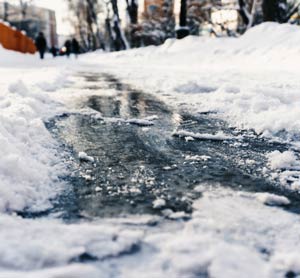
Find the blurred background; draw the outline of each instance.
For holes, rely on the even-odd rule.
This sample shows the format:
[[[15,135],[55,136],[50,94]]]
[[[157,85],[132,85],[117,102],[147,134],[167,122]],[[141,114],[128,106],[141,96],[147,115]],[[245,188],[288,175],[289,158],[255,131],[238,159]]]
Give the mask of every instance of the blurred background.
[[[169,38],[182,38],[188,35],[221,37],[228,36],[239,36],[251,27],[266,21],[272,21],[283,23],[299,24],[299,9],[300,1],[296,0],[118,0],[54,0],[50,1],[42,0],[14,0],[8,1],[0,0],[0,19],[6,24],[22,32],[28,37],[34,40],[39,32],[43,32],[46,38],[49,50],[52,46],[60,50],[64,46],[65,42],[74,38],[79,42],[81,53],[101,49],[108,51],[117,51],[137,47],[152,45],[159,45]]]

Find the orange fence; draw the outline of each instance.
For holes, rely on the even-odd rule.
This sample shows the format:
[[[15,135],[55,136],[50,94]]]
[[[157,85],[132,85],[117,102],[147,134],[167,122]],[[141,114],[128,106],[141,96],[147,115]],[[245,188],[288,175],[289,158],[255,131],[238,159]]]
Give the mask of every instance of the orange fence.
[[[29,53],[33,54],[36,52],[36,48],[34,43],[32,39],[28,37],[21,32],[13,29],[14,28],[9,27],[2,23],[0,23],[0,43],[4,48],[24,53]]]

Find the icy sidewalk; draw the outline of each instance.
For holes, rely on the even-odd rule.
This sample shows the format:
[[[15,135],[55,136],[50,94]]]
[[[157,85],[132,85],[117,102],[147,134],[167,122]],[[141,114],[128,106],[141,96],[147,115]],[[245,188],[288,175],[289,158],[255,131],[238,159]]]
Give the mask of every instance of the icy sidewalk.
[[[0,247],[2,255],[0,261],[1,274],[5,277],[71,277],[164,277],[168,275],[172,277],[245,277],[282,277],[288,273],[299,273],[298,251],[299,247],[299,217],[281,209],[264,205],[267,197],[277,204],[284,204],[283,200],[268,196],[233,191],[219,187],[215,184],[201,184],[194,189],[204,195],[193,204],[194,210],[190,221],[184,221],[180,213],[172,220],[162,216],[150,216],[144,215],[113,218],[83,220],[68,224],[59,219],[60,215],[53,215],[49,218],[24,219],[13,214],[1,214],[0,219],[0,237],[2,243]],[[72,84],[72,89],[63,88],[47,93],[48,99],[44,104],[41,116],[46,111],[53,109],[52,113],[83,113],[88,117],[92,117],[96,111],[74,109],[75,100],[90,95],[95,96],[95,89],[81,90],[82,82]],[[47,196],[48,192],[47,186],[39,189]],[[39,126],[35,132],[41,131]]]
[[[300,273],[299,248],[299,216],[279,208],[267,206],[262,203],[286,204],[286,200],[277,197],[238,192],[207,185],[205,190],[200,186],[196,189],[204,195],[193,204],[194,210],[190,221],[170,220],[163,217],[142,216],[113,219],[94,219],[67,224],[56,215],[49,218],[25,219],[16,215],[14,211],[30,210],[38,212],[49,208],[51,199],[65,188],[59,178],[65,174],[57,144],[45,128],[44,119],[65,112],[72,112],[73,102],[76,96],[93,92],[75,90],[63,95],[64,76],[71,71],[59,61],[37,64],[31,59],[27,58],[16,68],[16,59],[6,61],[1,68],[0,95],[1,118],[0,125],[0,189],[1,193],[0,236],[0,276],[7,277],[137,277],[197,277],[201,276],[224,277],[274,277],[295,276]],[[247,38],[236,41],[207,42],[201,39],[193,38],[180,42],[173,53],[172,42],[159,48],[151,48],[107,55],[92,54],[81,60],[81,70],[96,71],[110,71],[132,83],[160,96],[173,104],[188,109],[192,112],[215,112],[234,126],[241,128],[252,128],[266,136],[294,144],[289,152],[268,154],[270,170],[292,171],[293,180],[282,180],[283,184],[289,186],[292,182],[297,190],[298,172],[299,88],[298,71],[289,71],[287,66],[292,60],[286,58],[284,74],[280,69],[271,70],[257,69],[264,63],[270,61],[269,68],[284,60],[282,49],[287,50],[289,45],[294,45],[288,57],[294,57],[298,47],[297,32],[294,28],[275,26],[271,38],[259,41],[258,46],[253,46]],[[257,38],[265,35],[262,28],[252,35]],[[282,33],[287,39],[279,46],[275,42],[282,39]],[[243,70],[247,62],[251,62],[251,69]],[[185,55],[188,44],[193,48]],[[269,46],[275,47],[267,53]],[[62,69],[57,72],[57,64]],[[275,62],[271,61],[276,53]],[[173,60],[180,55],[180,60]]]

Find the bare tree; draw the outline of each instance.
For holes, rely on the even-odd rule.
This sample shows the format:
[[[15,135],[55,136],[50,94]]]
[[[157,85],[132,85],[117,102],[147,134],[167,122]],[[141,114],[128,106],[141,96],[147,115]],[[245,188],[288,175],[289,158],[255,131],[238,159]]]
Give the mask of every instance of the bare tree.
[[[120,50],[124,50],[128,48],[129,48],[128,43],[122,30],[120,24],[120,18],[119,13],[118,4],[117,0],[111,0],[111,4],[113,12],[112,25],[113,34],[114,46],[114,50],[118,51]]]
[[[131,24],[137,24],[138,22],[138,4],[137,0],[126,0],[127,7],[127,11],[130,21]]]
[[[179,27],[177,31],[177,38],[180,39],[181,39],[189,35],[189,29],[187,25],[187,0],[181,0],[180,5],[179,25]]]
[[[291,18],[294,14],[298,12],[300,6],[300,2],[296,1],[291,3],[286,0],[264,0],[263,3],[263,7],[264,21],[273,21],[281,23],[287,23]]]
[[[95,50],[100,47],[104,48],[103,40],[100,29],[98,20],[98,16],[102,9],[101,3],[96,0],[68,0],[70,10],[72,14],[70,18],[75,28],[77,36],[80,38],[82,46],[87,50]]]
[[[238,0],[239,6],[239,13],[240,15],[246,30],[250,28],[254,25],[256,16],[258,10],[261,5],[261,1],[255,0]]]
[[[22,20],[25,20],[27,15],[27,11],[29,6],[32,1],[33,0],[19,0],[20,9],[21,9]]]

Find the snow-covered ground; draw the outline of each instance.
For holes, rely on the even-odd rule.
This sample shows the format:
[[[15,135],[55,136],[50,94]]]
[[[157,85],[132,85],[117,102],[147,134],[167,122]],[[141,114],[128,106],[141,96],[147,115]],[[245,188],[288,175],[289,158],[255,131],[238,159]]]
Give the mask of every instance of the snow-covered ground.
[[[96,53],[81,56],[78,61],[62,58],[39,61],[37,56],[22,55],[0,48],[0,253],[0,277],[166,277],[198,277],[202,275],[213,277],[283,277],[287,273],[300,275],[300,223],[298,216],[273,205],[288,205],[289,200],[283,197],[265,193],[243,193],[216,186],[199,185],[195,188],[204,195],[193,204],[194,210],[189,221],[182,221],[180,213],[177,220],[168,220],[163,217],[142,215],[113,219],[98,219],[67,224],[57,216],[33,219],[23,219],[15,213],[26,210],[32,212],[44,211],[51,207],[51,200],[56,197],[68,186],[60,179],[68,170],[57,145],[44,125],[44,120],[64,112],[73,112],[73,100],[80,94],[93,94],[93,91],[71,90],[63,89],[73,82],[80,88],[80,82],[71,76],[77,72],[105,72],[110,73],[147,92],[156,94],[175,107],[188,110],[193,113],[213,111],[232,126],[241,129],[253,129],[259,134],[272,140],[287,143],[291,148],[285,152],[276,151],[265,154],[269,163],[266,172],[273,179],[278,179],[285,188],[298,191],[300,184],[300,164],[299,159],[300,137],[300,81],[299,77],[300,31],[298,27],[268,23],[255,28],[239,39],[213,39],[190,37],[180,41],[170,40],[160,47],[151,47],[110,54]]]

